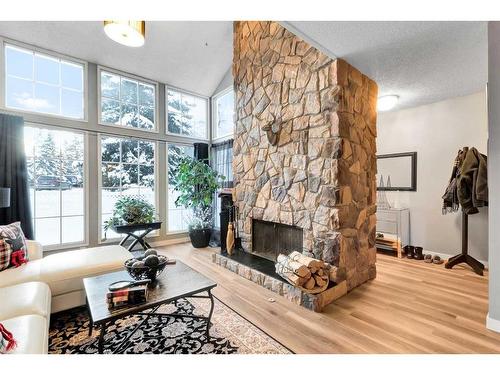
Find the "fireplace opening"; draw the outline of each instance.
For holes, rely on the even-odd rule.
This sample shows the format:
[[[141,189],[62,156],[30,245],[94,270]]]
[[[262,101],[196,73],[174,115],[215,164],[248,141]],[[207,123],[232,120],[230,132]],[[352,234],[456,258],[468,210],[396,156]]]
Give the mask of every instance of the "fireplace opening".
[[[283,224],[259,220],[253,219],[252,222],[252,253],[275,262],[279,254],[288,254],[294,251],[302,252],[303,248],[303,232],[302,228]]]

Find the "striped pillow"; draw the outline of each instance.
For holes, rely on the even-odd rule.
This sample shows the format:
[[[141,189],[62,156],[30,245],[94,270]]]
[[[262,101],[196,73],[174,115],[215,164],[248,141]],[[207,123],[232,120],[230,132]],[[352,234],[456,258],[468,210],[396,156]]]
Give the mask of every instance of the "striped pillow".
[[[22,247],[20,248],[23,251],[25,260],[29,260],[28,255],[28,250],[25,236],[22,230],[20,222],[16,222],[6,225],[0,227],[0,238],[5,239],[14,240],[18,239],[18,240],[22,241]],[[11,251],[16,251],[20,249],[18,249],[11,249]]]
[[[0,271],[1,271],[9,267],[10,263],[11,255],[12,252],[11,247],[6,241],[5,239],[0,239]]]

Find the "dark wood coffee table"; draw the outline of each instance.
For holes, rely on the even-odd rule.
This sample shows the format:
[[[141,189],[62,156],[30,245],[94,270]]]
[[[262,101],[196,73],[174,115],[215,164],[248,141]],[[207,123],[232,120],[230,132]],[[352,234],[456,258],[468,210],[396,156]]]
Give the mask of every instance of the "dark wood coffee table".
[[[87,297],[87,305],[90,319],[89,330],[90,336],[94,325],[100,327],[100,334],[98,344],[98,352],[103,354],[105,333],[107,325],[125,316],[138,315],[145,317],[113,352],[118,352],[133,334],[147,321],[150,316],[167,316],[179,318],[186,317],[205,320],[207,324],[206,333],[208,342],[212,315],[214,307],[214,300],[211,291],[217,284],[203,275],[178,260],[175,265],[168,265],[154,284],[150,286],[147,303],[116,309],[108,309],[106,299],[109,285],[116,281],[131,280],[130,275],[125,271],[114,272],[84,279],[84,285]],[[185,297],[192,298],[208,298],[212,302],[208,316],[157,313],[157,310],[163,305],[171,303]]]

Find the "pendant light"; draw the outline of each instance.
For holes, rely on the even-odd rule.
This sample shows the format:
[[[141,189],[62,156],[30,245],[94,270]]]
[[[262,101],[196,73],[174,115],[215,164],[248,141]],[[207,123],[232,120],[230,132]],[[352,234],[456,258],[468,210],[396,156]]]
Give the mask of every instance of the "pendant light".
[[[104,31],[108,37],[116,42],[126,46],[133,47],[139,47],[144,45],[145,39],[145,21],[122,21],[111,20],[107,21],[104,21]]]

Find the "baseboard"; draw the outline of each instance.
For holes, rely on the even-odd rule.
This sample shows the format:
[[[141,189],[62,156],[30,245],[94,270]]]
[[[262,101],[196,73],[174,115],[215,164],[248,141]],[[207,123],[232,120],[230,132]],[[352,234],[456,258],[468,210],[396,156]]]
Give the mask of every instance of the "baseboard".
[[[438,255],[439,256],[445,261],[450,258],[458,254],[448,254],[424,250],[424,254]],[[478,258],[478,261],[482,263],[485,267],[485,269],[488,269],[488,263],[487,261],[479,260]]]
[[[164,246],[177,244],[186,243],[190,241],[189,237],[187,236],[183,237],[177,238],[163,240],[157,241],[149,241],[152,247],[159,246]]]
[[[494,319],[489,316],[489,312],[486,319],[486,327],[490,330],[497,332],[500,332],[500,320]]]

